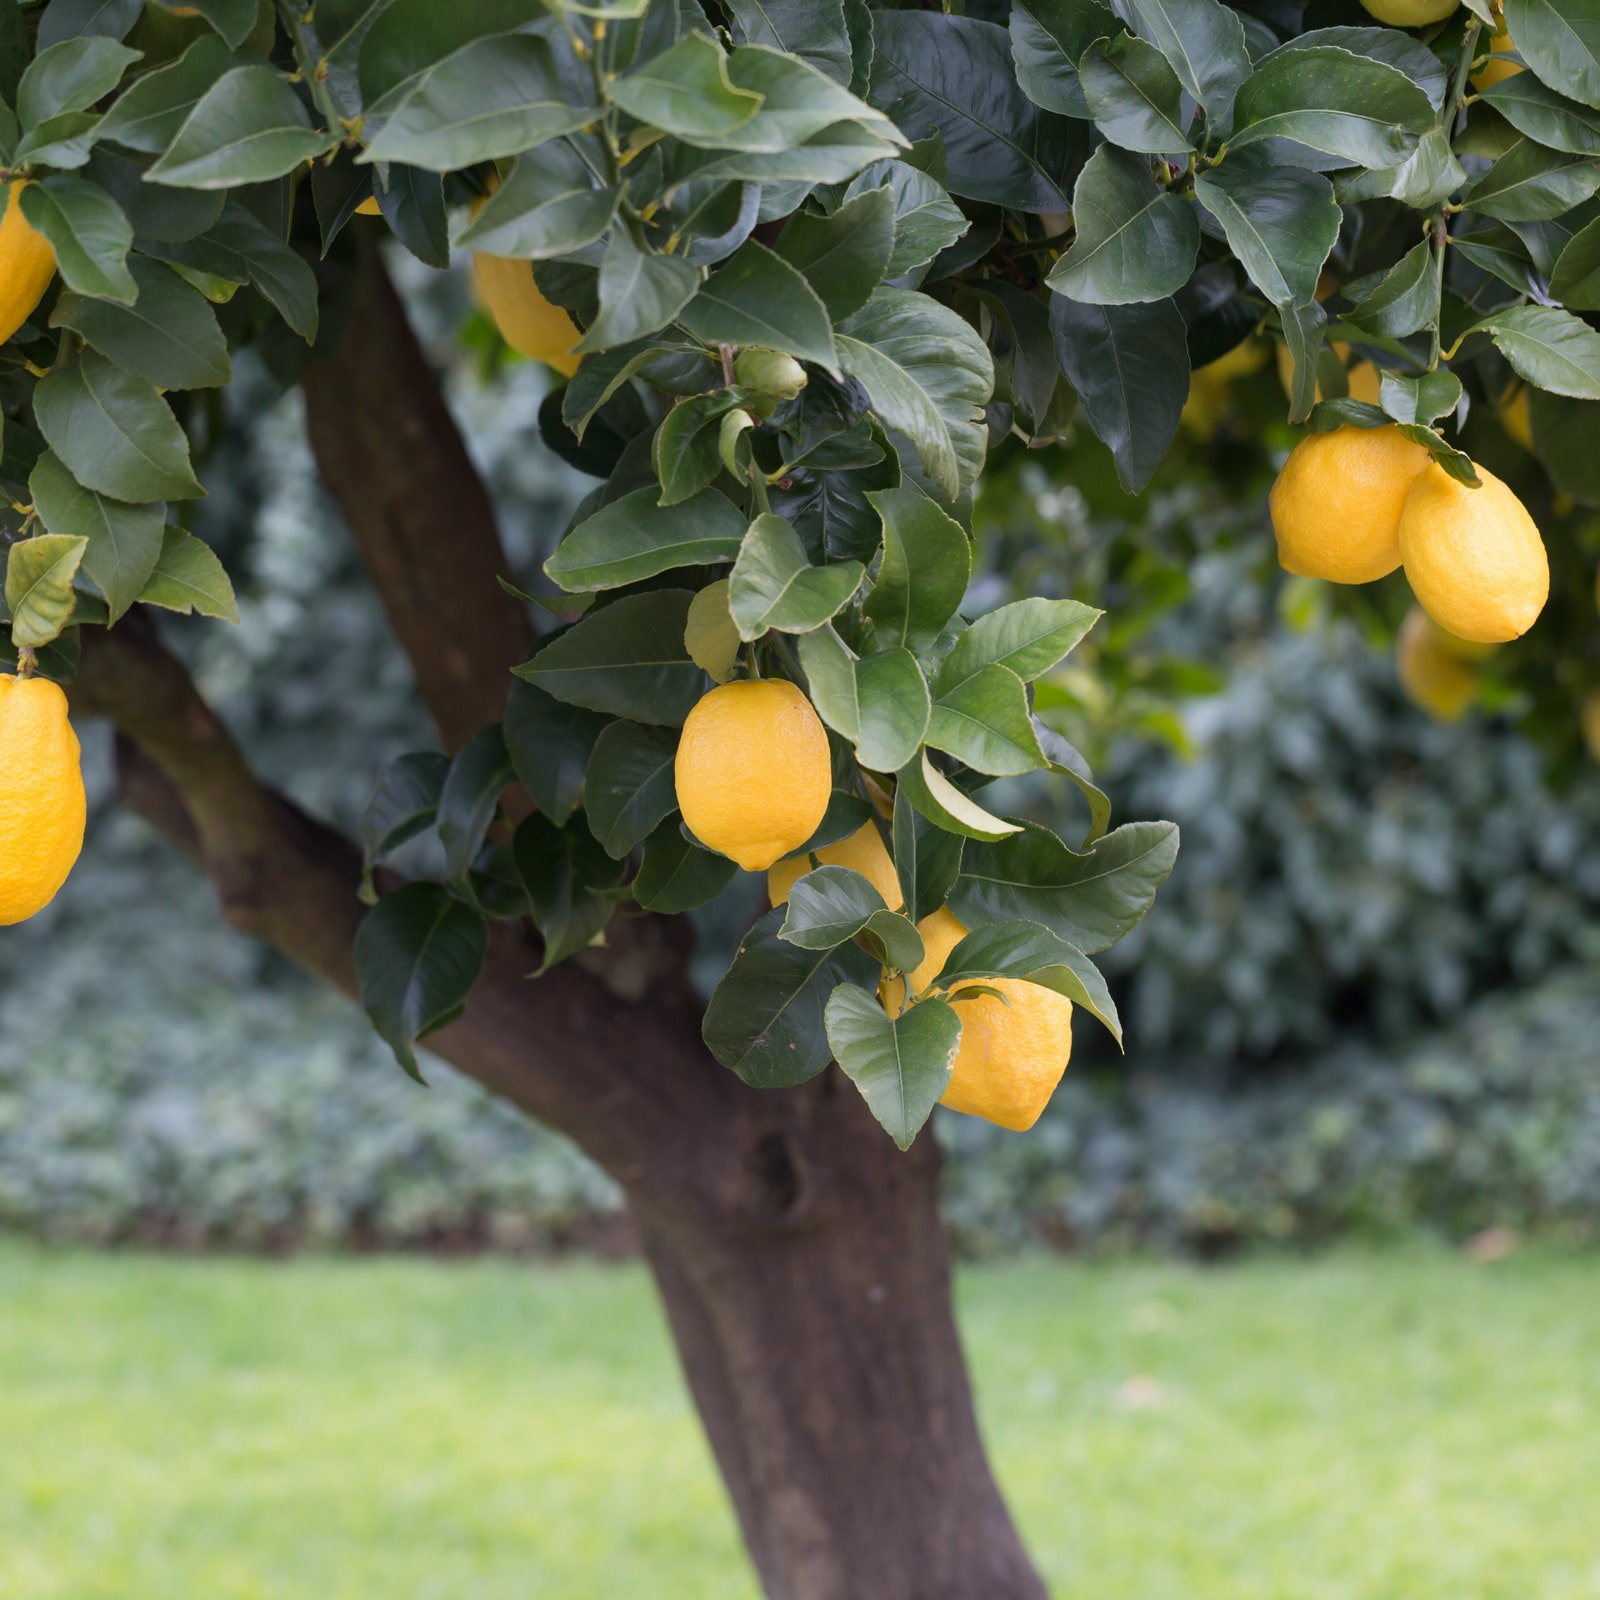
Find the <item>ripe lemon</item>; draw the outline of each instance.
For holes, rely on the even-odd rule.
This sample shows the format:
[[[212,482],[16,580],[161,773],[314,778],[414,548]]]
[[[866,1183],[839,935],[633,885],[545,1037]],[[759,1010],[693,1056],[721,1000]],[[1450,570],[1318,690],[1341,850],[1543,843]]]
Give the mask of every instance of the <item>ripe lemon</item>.
[[[488,309],[507,344],[526,357],[544,362],[569,379],[576,371],[581,359],[571,348],[582,335],[566,311],[545,299],[535,284],[531,262],[479,252],[473,256],[474,280],[480,300]]]
[[[1580,711],[1581,726],[1585,743],[1590,755],[1600,763],[1600,687],[1588,692],[1582,703]]]
[[[1293,574],[1343,583],[1364,583],[1383,577],[1401,564],[1397,527],[1412,484],[1430,461],[1428,453],[1391,426],[1368,430],[1346,426],[1332,432],[1308,435],[1296,446],[1271,489],[1270,506],[1281,566]]]
[[[20,195],[25,180],[14,180],[9,186],[9,197],[0,227],[0,342],[9,339],[21,326],[39,303],[55,274],[56,264],[52,247],[27,221],[20,209]]]
[[[815,852],[821,865],[835,865],[859,872],[869,880],[891,910],[900,910],[904,902],[895,867],[875,825],[869,821],[854,833]],[[812,869],[808,854],[776,862],[768,871],[768,900],[773,907],[786,903],[795,882]]]
[[[1538,529],[1522,503],[1506,485],[1482,467],[1477,468],[1482,485],[1474,490],[1459,483],[1432,461],[1413,483],[1400,519],[1399,542],[1406,573],[1416,597],[1435,623],[1464,640],[1495,644],[1517,638],[1530,628],[1545,604],[1549,588],[1548,560]]]
[[[1419,607],[1413,607],[1402,625],[1396,640],[1396,667],[1401,686],[1409,700],[1437,720],[1450,723],[1458,719],[1478,699],[1480,684],[1478,675],[1463,652],[1451,649],[1445,641],[1451,638]],[[1482,648],[1463,641],[1454,641],[1468,651]]]
[[[60,688],[47,680],[0,675],[0,927],[22,922],[49,904],[66,880],[82,848],[86,811],[79,742],[69,722],[67,699]]]
[[[948,907],[943,906],[917,922],[918,933],[922,936],[925,952],[924,961],[910,973],[912,996],[919,996],[937,976],[952,950],[969,931]],[[905,985],[904,979],[898,977],[886,980],[879,995],[891,1015],[898,1014],[904,1005]]]
[[[1522,65],[1516,61],[1497,60],[1493,57],[1514,51],[1515,46],[1503,20],[1491,35],[1491,57],[1471,80],[1472,88],[1480,92],[1522,71]]]
[[[1367,12],[1381,22],[1400,27],[1419,27],[1443,20],[1457,9],[1459,0],[1360,0]]]
[[[1502,398],[1496,408],[1496,414],[1507,434],[1525,450],[1534,453],[1531,419],[1530,390],[1526,384],[1519,384],[1510,394]]]
[[[1024,1131],[1033,1126],[1061,1080],[1070,1059],[1072,1002],[1060,994],[1025,980],[992,977],[984,983],[1006,997],[977,993],[964,998],[959,990],[952,995],[963,1027],[949,1085],[940,1102],[951,1109],[982,1118],[1009,1130]]]
[[[370,195],[361,201],[356,209],[356,213],[362,215],[376,216],[381,215],[381,207],[377,197],[374,195]]]
[[[795,685],[779,678],[732,682],[709,691],[687,717],[675,761],[676,794],[687,827],[707,848],[726,855],[747,871],[763,870],[803,845],[819,827],[831,796],[831,758],[826,732],[810,703]]]

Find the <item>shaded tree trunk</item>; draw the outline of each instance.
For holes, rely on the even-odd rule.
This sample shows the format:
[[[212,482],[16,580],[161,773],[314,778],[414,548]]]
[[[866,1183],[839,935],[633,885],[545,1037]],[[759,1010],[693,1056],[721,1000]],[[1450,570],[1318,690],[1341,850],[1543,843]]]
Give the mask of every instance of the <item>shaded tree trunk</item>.
[[[752,1091],[715,1063],[699,1042],[699,1005],[686,977],[687,929],[667,918],[613,919],[611,951],[570,960],[531,985],[537,953],[524,929],[497,928],[487,969],[462,1018],[428,1042],[456,1067],[578,1143],[625,1188],[692,1392],[770,1600],[1043,1600],[1045,1589],[1023,1550],[985,1459],[952,1311],[947,1248],[937,1209],[938,1152],[929,1133],[902,1156],[836,1069],[792,1092]],[[448,749],[499,713],[509,670],[526,652],[529,631],[492,580],[507,570],[486,497],[371,244],[363,247],[353,315],[305,380],[314,445],[323,477],[339,502]],[[211,875],[226,918],[351,994],[360,860],[349,842],[263,786],[182,669],[137,616],[87,641],[74,706],[116,723],[123,796]]]

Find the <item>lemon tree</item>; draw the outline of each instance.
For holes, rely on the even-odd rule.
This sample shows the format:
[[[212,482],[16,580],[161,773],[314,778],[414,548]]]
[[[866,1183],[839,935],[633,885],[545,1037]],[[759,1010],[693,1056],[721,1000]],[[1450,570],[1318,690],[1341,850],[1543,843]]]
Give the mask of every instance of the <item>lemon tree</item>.
[[[1547,602],[1593,608],[1592,552],[1550,536],[1460,444],[1468,419],[1495,418],[1575,504],[1600,506],[1600,0],[1231,7],[1216,0],[979,0],[937,7],[877,0],[0,0],[0,318],[4,339],[5,683],[56,682],[119,726],[128,797],[213,874],[229,917],[359,997],[407,1070],[421,1041],[581,1141],[628,1188],[764,1581],[787,1594],[839,1572],[872,1596],[1042,1594],[981,1462],[929,1222],[937,1162],[923,1131],[936,1103],[1025,1128],[1068,1063],[1074,1021],[1121,1026],[1094,958],[1138,925],[1176,861],[1176,830],[1156,820],[1120,825],[1039,688],[1069,672],[1106,596],[1065,591],[973,605],[971,517],[991,457],[1025,452],[1068,480],[1085,431],[1103,440],[1129,493],[1145,489],[1176,435],[1196,375],[1281,365],[1286,422],[1307,430],[1273,505],[1289,566],[1353,584],[1404,566],[1437,624],[1470,643],[1521,637]],[[407,653],[445,749],[403,754],[377,775],[358,850],[263,784],[159,637],[159,612],[235,619],[234,585],[189,512],[231,430],[225,392],[245,351],[253,371],[304,390],[311,447]],[[494,532],[493,509],[383,267],[379,245],[437,270],[469,262],[482,308],[472,338],[552,369],[538,430],[594,487],[523,594]],[[769,900],[703,1007],[683,975],[683,913],[717,900],[740,873],[768,873]],[[910,1374],[872,1419],[840,1394],[831,1455],[800,1421],[838,1346],[841,1318],[856,1362]],[[1043,785],[1073,798],[1075,825],[1053,832],[1031,813]],[[1600,684],[1593,648],[1561,667],[1573,703]],[[913,1494],[886,1493],[890,1457],[934,1475]]]

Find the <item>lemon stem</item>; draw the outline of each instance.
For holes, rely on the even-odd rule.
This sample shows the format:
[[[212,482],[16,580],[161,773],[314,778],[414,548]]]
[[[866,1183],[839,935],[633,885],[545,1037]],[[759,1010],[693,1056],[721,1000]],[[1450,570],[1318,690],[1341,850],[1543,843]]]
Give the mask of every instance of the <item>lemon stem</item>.
[[[1442,313],[1449,217],[1452,209],[1447,202],[1440,206],[1433,223],[1435,309],[1428,372],[1436,371],[1442,358]],[[1448,103],[1450,108],[1452,136],[1457,132],[1465,108],[1467,83],[1474,61],[1477,43],[1482,27],[1482,22],[1474,17],[1466,27],[1451,82]]]
[[[18,677],[23,680],[30,679],[36,669],[36,657],[34,649],[30,647],[21,647],[18,652]]]

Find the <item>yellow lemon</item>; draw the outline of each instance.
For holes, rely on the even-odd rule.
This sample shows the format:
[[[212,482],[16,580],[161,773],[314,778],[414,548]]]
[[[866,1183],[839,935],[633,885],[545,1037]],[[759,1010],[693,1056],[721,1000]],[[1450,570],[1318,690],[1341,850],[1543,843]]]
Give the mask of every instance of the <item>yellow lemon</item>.
[[[507,344],[529,358],[544,362],[568,378],[573,376],[582,358],[571,349],[582,335],[566,311],[545,299],[534,281],[531,262],[479,252],[473,256],[474,280],[479,297],[490,313]]]
[[[65,881],[80,853],[85,826],[86,804],[80,766],[80,744],[69,722],[67,700],[59,686],[40,678],[24,679],[0,675],[0,927],[22,922],[49,904]]]
[[[1519,384],[1511,393],[1500,401],[1496,409],[1498,417],[1507,434],[1525,450],[1532,453],[1534,449],[1531,422],[1530,390],[1526,384]]]
[[[1596,761],[1600,763],[1600,687],[1589,691],[1581,705],[1580,718],[1585,744],[1590,754]]]
[[[1025,980],[994,978],[984,982],[1002,996],[979,993],[963,997],[959,989],[952,997],[963,1027],[949,1085],[940,1102],[951,1109],[982,1118],[1012,1131],[1024,1131],[1034,1125],[1062,1078],[1070,1059],[1072,1002],[1060,994]]]
[[[1471,80],[1472,88],[1480,92],[1522,71],[1522,65],[1515,61],[1497,60],[1493,57],[1514,51],[1515,46],[1502,20],[1491,36],[1491,57]]]
[[[1400,519],[1399,540],[1405,571],[1417,599],[1437,624],[1463,640],[1492,643],[1518,638],[1534,624],[1548,597],[1550,569],[1541,536],[1526,508],[1506,485],[1480,465],[1480,488],[1464,487],[1432,461],[1413,483]]]
[[[795,685],[779,678],[732,682],[709,691],[687,717],[675,761],[676,794],[686,825],[705,846],[727,856],[747,871],[763,870],[803,845],[819,827],[831,796],[831,758],[826,732],[810,703]]]
[[[1367,12],[1381,22],[1400,27],[1420,27],[1445,19],[1457,9],[1460,0],[1360,0]]]
[[[52,247],[27,221],[21,212],[20,195],[25,180],[14,180],[9,186],[9,197],[0,227],[0,342],[9,339],[23,324],[39,303],[55,274],[56,264]]]
[[[1401,686],[1408,699],[1437,720],[1450,723],[1456,720],[1479,698],[1480,680],[1469,660],[1443,643],[1449,636],[1419,607],[1413,607],[1402,625],[1396,640],[1396,667]],[[1468,650],[1478,647],[1466,644]]]
[[[357,214],[373,216],[381,215],[381,207],[377,197],[372,195],[363,200],[356,209]]]
[[[814,852],[822,865],[835,865],[859,872],[869,880],[891,910],[899,910],[905,904],[894,864],[875,825],[869,821],[851,835]],[[768,893],[770,904],[774,907],[785,903],[797,879],[812,870],[808,854],[776,862],[768,871]]]
[[[912,996],[918,996],[933,982],[953,949],[969,931],[946,905],[941,907],[916,923],[925,951],[924,961],[910,973]],[[899,977],[885,981],[880,996],[890,1014],[898,1014],[904,1005],[905,982]]]
[[[1364,583],[1386,576],[1401,563],[1398,528],[1407,495],[1419,474],[1431,463],[1427,452],[1390,426],[1373,429],[1347,427],[1305,437],[1294,449],[1273,486],[1269,502],[1281,565],[1293,574],[1343,583]]]

